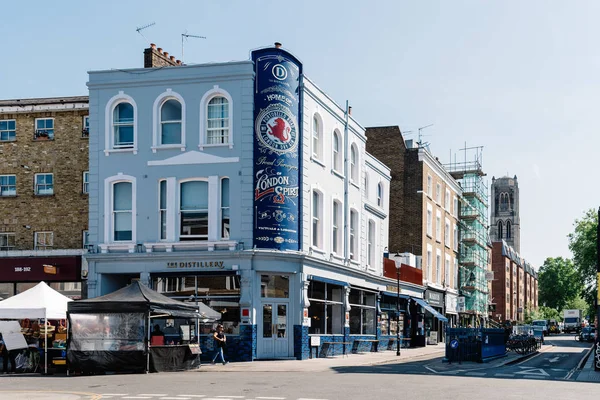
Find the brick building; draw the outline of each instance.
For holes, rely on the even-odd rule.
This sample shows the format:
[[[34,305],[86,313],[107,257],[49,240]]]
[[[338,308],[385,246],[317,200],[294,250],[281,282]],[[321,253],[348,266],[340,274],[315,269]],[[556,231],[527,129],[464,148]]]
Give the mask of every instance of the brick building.
[[[492,290],[494,298],[495,310],[492,314],[492,318],[497,321],[509,320],[522,322],[525,318],[525,311],[528,309],[537,308],[538,304],[537,281],[538,277],[537,273],[529,263],[524,259],[511,247],[505,241],[493,242],[492,259],[492,266],[494,273],[494,280],[492,284]]]
[[[75,297],[80,296],[81,284],[81,263],[88,222],[87,172],[88,168],[88,96],[52,98],[0,100],[0,297],[7,297],[24,291],[43,279],[66,294]]]
[[[411,253],[418,256],[417,267],[422,268],[424,284],[427,288],[425,292],[425,299],[439,314],[447,316],[440,318],[433,318],[433,314],[425,313],[425,327],[429,326],[432,332],[438,332],[437,339],[442,340],[442,321],[447,318],[453,325],[457,320],[456,304],[458,292],[458,217],[459,211],[458,200],[461,194],[461,188],[439,161],[426,148],[418,146],[413,140],[404,141],[398,126],[367,128],[367,151],[391,168],[390,199],[390,222],[389,245],[390,253]]]

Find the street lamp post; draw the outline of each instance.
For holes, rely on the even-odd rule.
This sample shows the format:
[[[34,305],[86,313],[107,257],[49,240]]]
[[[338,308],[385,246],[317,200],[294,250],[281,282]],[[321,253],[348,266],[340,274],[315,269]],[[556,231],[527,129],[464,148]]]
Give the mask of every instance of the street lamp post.
[[[396,315],[397,331],[397,338],[396,342],[397,344],[396,355],[399,356],[401,355],[400,346],[401,333],[400,330],[400,274],[401,262],[395,259],[395,264],[397,271],[397,311]]]

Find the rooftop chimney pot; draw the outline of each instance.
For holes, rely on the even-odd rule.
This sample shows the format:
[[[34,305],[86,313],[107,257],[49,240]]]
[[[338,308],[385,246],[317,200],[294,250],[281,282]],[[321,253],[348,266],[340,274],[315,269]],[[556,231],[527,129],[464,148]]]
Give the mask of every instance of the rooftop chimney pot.
[[[175,61],[175,57],[174,56],[170,56],[170,60],[173,61]]]
[[[152,43],[151,42],[150,47],[154,50],[156,50],[156,44]]]
[[[165,52],[163,53],[166,58],[170,57],[169,56],[169,53],[167,52]]]
[[[352,106],[349,106],[348,109],[348,114],[351,115],[352,115]]]
[[[157,51],[162,54],[163,53],[163,49],[161,48],[157,48]]]
[[[277,49],[281,48],[282,44],[279,42],[275,42],[274,44],[276,48],[279,48]]]
[[[181,65],[181,60],[176,60],[176,63],[179,65]]]

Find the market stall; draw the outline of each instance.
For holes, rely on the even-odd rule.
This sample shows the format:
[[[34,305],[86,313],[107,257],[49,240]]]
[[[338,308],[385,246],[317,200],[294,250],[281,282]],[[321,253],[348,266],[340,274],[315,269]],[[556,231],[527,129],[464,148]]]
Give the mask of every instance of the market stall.
[[[66,327],[58,322],[66,319],[67,305],[72,300],[51,288],[44,281],[28,290],[4,300],[0,301],[0,319],[9,320],[21,320],[24,327],[22,331],[25,337],[31,336],[28,341],[33,355],[38,355],[38,349],[43,349],[42,353],[44,369],[44,373],[48,373],[48,364],[55,360],[59,363],[66,360],[63,356],[64,349],[51,347],[53,343],[58,343],[67,339]],[[56,325],[51,325],[50,320],[58,321]]]
[[[174,300],[160,294],[137,281],[133,281],[130,285],[104,296],[69,303],[67,316],[69,324],[69,340],[67,344],[68,367],[70,371],[79,371],[85,373],[112,372],[141,372],[182,370],[198,367],[200,363],[200,351],[197,344],[193,343],[196,336],[198,319],[206,319],[198,305]],[[179,321],[177,335],[165,340],[165,334],[157,323],[158,320]]]

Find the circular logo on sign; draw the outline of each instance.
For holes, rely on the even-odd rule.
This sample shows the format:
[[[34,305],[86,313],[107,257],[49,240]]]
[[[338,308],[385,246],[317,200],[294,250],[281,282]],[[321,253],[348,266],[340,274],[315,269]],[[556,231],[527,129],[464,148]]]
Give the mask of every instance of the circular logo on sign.
[[[288,108],[279,104],[272,104],[260,112],[256,119],[255,128],[258,140],[266,147],[279,154],[290,152],[296,149],[297,145],[297,125],[295,117]]]
[[[453,349],[457,349],[459,345],[459,344],[458,340],[454,339],[450,342],[450,347]]]
[[[288,74],[287,70],[284,66],[280,64],[275,64],[272,69],[272,73],[275,78],[279,80],[284,80],[287,78],[287,74]]]

